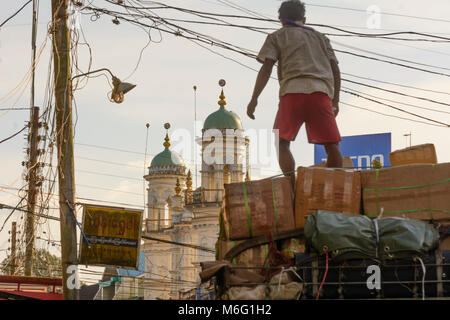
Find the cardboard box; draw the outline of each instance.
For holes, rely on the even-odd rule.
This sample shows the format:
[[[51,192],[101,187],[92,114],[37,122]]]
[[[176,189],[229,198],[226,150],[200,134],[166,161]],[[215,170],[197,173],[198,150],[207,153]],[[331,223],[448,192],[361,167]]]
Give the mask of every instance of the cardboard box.
[[[268,244],[248,249],[244,251],[230,261],[234,264],[249,267],[263,267],[266,260],[269,250]],[[231,241],[222,240],[218,240],[218,260],[223,260],[226,254],[233,248],[237,245],[244,241],[237,241],[229,240]],[[259,272],[259,269],[254,269],[254,271]]]
[[[289,177],[281,177],[281,178],[257,180],[253,181],[225,184],[225,207],[224,222],[227,235],[230,240],[239,240],[268,234],[272,232],[294,229],[294,223],[292,189]]]
[[[389,154],[389,158],[391,166],[395,166],[413,164],[437,164],[437,158],[435,149],[434,144],[423,144],[415,146],[403,149],[394,151]]]
[[[317,210],[328,210],[347,214],[360,215],[361,189],[360,175],[359,171],[339,169],[319,168],[311,168],[299,167],[297,170],[296,193],[295,198],[295,224],[296,228],[301,228],[305,226],[306,218]]]
[[[383,208],[383,217],[399,216],[422,220],[446,220],[450,219],[450,163],[445,163],[436,165],[428,164],[417,164],[385,168],[378,170],[373,170],[361,171],[361,177],[363,200],[363,206],[364,214],[372,218],[377,217]]]
[[[305,251],[305,242],[304,238],[291,238],[289,239],[281,240],[281,252],[287,256],[292,259],[294,259],[296,253],[304,253]]]
[[[344,157],[343,160],[343,168],[348,169],[354,168],[353,163],[350,157]],[[326,168],[326,161],[323,161],[322,163],[316,164],[310,167],[321,167]]]

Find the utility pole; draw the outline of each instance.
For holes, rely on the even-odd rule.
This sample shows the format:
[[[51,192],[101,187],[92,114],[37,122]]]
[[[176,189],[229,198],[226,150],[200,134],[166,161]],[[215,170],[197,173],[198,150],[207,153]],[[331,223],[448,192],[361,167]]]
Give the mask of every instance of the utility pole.
[[[73,144],[72,113],[72,91],[70,57],[70,36],[68,28],[68,0],[52,0],[52,25],[54,73],[55,108],[57,140],[58,170],[60,219],[61,250],[62,270],[63,296],[64,300],[79,300],[79,290],[72,283],[68,284],[70,275],[67,271],[69,266],[77,264],[77,239],[74,207],[75,201],[74,165]]]
[[[10,275],[14,275],[16,270],[17,263],[16,254],[16,222],[12,222],[11,235],[11,250]]]
[[[34,244],[34,216],[36,200],[36,186],[39,166],[37,162],[38,156],[38,146],[39,142],[38,138],[39,124],[39,108],[35,107],[34,103],[35,89],[34,91],[35,73],[36,42],[37,20],[37,5],[36,0],[33,0],[32,34],[31,39],[32,56],[31,63],[31,68],[32,72],[31,77],[31,91],[30,106],[31,110],[30,117],[30,133],[28,137],[29,145],[29,160],[27,163],[28,194],[27,205],[27,209],[29,213],[27,216],[25,226],[26,241],[25,256],[25,266],[24,270],[25,276],[31,276],[32,272],[32,264]]]
[[[34,216],[37,192],[36,191],[36,184],[38,180],[38,172],[39,167],[38,160],[38,155],[39,151],[38,147],[39,143],[38,139],[39,131],[39,107],[33,107],[32,109],[31,116],[29,140],[29,160],[27,163],[28,175],[27,173],[28,185],[28,192],[27,207],[28,213],[26,217],[25,230],[26,236],[25,259],[25,276],[31,276],[32,272],[32,261],[34,245]]]

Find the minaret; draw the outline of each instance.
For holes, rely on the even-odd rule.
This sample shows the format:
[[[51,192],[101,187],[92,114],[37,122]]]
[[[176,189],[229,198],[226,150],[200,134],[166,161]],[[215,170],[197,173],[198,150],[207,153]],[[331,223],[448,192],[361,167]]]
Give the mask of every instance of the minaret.
[[[177,194],[174,187],[180,188],[180,192],[185,187],[186,176],[185,172],[186,168],[183,160],[180,155],[175,152],[170,150],[170,139],[168,134],[168,130],[171,125],[167,123],[163,126],[167,129],[163,145],[165,149],[154,157],[149,168],[149,174],[143,177],[148,181],[148,218],[146,225],[148,231],[160,231],[171,226],[171,221],[172,209],[174,205],[182,206],[180,204],[175,204],[174,196],[179,196],[179,201],[182,202],[182,198],[181,194]]]
[[[244,177],[244,167],[246,150],[249,140],[243,136],[243,130],[240,118],[237,114],[224,108],[227,104],[223,88],[226,84],[225,80],[221,80],[218,84],[222,87],[218,103],[219,109],[208,116],[204,123],[201,142],[202,148],[201,186],[203,191],[203,202],[221,202],[224,195],[224,184],[243,181]]]

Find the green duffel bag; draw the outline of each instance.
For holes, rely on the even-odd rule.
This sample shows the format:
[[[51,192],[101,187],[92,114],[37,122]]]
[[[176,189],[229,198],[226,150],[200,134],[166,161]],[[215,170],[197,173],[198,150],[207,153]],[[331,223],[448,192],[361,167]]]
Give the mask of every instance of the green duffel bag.
[[[333,260],[337,262],[352,259],[365,259],[370,258],[384,260],[407,258],[415,256],[423,257],[438,246],[439,240],[439,234],[433,226],[422,221],[393,217],[389,218],[371,219],[365,216],[352,216],[324,210],[320,210],[307,217],[304,231],[307,251],[321,254],[326,251]]]

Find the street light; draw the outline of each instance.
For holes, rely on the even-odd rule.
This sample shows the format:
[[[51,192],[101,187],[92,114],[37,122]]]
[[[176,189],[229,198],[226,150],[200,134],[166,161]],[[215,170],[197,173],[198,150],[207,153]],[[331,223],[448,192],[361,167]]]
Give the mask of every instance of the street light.
[[[409,147],[411,147],[411,140],[412,136],[411,131],[409,134],[405,134],[402,136],[408,137],[409,135]]]
[[[106,71],[109,72],[112,78],[113,85],[113,89],[111,93],[110,101],[117,103],[122,103],[124,100],[124,94],[128,92],[133,89],[137,85],[126,82],[123,82],[118,78],[114,76],[110,70],[106,68],[102,68],[102,69],[95,70],[87,73],[77,75],[72,78],[72,82],[75,78],[102,71]]]

